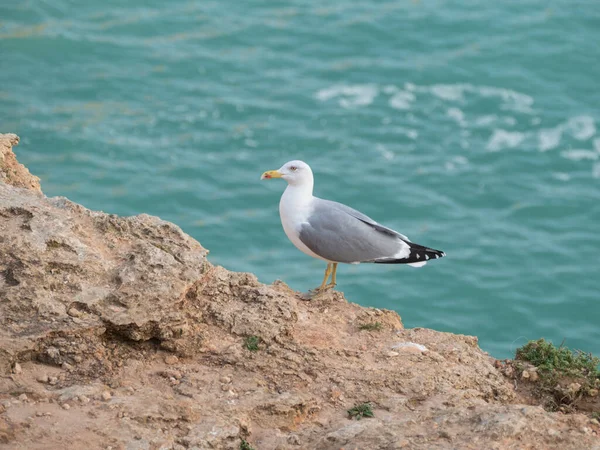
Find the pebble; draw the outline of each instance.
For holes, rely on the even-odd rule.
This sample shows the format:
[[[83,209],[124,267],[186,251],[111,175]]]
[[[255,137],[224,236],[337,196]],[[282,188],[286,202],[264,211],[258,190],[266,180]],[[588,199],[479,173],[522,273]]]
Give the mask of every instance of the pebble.
[[[101,395],[102,400],[107,401],[111,399],[112,397],[112,396],[109,391],[104,391]]]
[[[56,385],[58,382],[58,378],[56,377],[50,377],[48,383],[51,385]]]
[[[529,379],[530,377],[530,373],[526,370],[525,369],[522,373],[521,378],[524,379]]]
[[[86,404],[90,402],[90,400],[87,396],[83,395],[79,395],[78,398],[78,400],[82,403]]]
[[[44,415],[44,413],[40,411],[38,411],[37,413],[36,411],[36,416],[39,417],[45,416]]]
[[[165,363],[169,365],[173,365],[178,363],[179,360],[177,356],[173,355],[167,355],[164,359]]]
[[[66,410],[69,410],[70,409],[70,405],[66,403],[62,405],[62,408]]]
[[[440,437],[445,439],[452,440],[452,436],[446,431],[444,430],[440,430],[439,435]]]
[[[22,373],[22,368],[21,366],[18,362],[14,364],[13,369],[13,373],[18,375]]]
[[[427,347],[423,345],[417,343],[411,342],[400,342],[392,346],[392,349],[398,352],[409,353],[422,353],[428,351]]]
[[[60,352],[57,348],[53,347],[48,347],[46,351],[46,354],[53,360],[57,360],[60,356]]]
[[[27,401],[28,399],[27,395],[23,393],[24,394],[19,395],[18,399],[22,401]]]
[[[75,308],[70,308],[67,312],[68,315],[72,317],[80,317],[82,314],[83,313],[79,310]]]
[[[41,374],[43,375],[39,375],[36,377],[36,381],[37,381],[40,383],[48,383],[49,379],[48,375],[46,374]]]
[[[159,372],[160,375],[171,380],[171,381],[175,380],[179,380],[183,377],[180,371],[174,370],[166,370]]]
[[[222,383],[227,384],[231,382],[232,381],[230,377],[226,376],[223,376],[218,380]]]
[[[597,389],[590,389],[588,393],[590,397],[594,397],[598,396],[599,390]]]
[[[221,388],[222,391],[225,392],[229,391],[229,387],[225,385],[222,385]]]

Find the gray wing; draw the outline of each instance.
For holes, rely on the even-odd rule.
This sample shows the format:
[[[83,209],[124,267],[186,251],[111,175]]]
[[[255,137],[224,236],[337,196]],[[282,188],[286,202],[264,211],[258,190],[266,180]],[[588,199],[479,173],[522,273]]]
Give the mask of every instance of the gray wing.
[[[382,232],[397,236],[406,241],[410,242],[408,237],[382,225],[377,222],[364,214],[346,205],[336,202],[317,198],[316,200],[323,205],[328,205],[333,208],[336,208],[347,213],[356,218],[360,220]]]
[[[347,263],[358,262],[373,262],[386,259],[407,257],[410,253],[409,244],[403,241],[405,237],[394,231],[379,224],[360,212],[339,203],[315,198],[314,210],[307,222],[302,225],[299,235],[301,241],[316,254],[330,261]]]

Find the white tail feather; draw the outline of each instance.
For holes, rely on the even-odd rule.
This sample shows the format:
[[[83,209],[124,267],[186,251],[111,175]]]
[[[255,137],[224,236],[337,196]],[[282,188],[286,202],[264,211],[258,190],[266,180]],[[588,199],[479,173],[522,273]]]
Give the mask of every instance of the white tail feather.
[[[427,264],[427,262],[425,261],[420,261],[422,262],[407,263],[406,265],[417,268],[417,267],[421,267]]]

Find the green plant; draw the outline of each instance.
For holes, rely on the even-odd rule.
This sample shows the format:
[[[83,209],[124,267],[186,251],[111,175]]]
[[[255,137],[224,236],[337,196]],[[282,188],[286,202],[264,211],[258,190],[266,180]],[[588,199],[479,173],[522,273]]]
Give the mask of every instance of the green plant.
[[[359,325],[359,330],[377,331],[381,330],[383,326],[382,323],[377,321],[378,322],[370,323],[366,323]]]
[[[245,338],[244,345],[245,348],[250,351],[255,351],[259,350],[259,347],[260,339],[258,336],[250,335]]]
[[[575,411],[577,403],[584,397],[597,394],[600,384],[600,372],[598,368],[600,358],[580,351],[573,351],[561,345],[558,347],[543,339],[531,341],[516,351],[516,358],[513,364],[519,376],[528,368],[518,361],[527,362],[536,367],[539,380],[532,389],[532,393],[541,399],[546,409],[553,411],[559,410],[566,411]],[[591,394],[594,390],[596,394]]]
[[[540,339],[536,341],[530,341],[516,351],[516,359],[529,362],[538,368],[538,372],[541,378],[554,378],[558,376],[563,376],[575,378],[584,378],[593,385],[600,377],[600,372],[597,367],[600,363],[600,358],[578,350],[574,352],[566,347],[561,346],[557,347],[550,342]]]
[[[242,439],[240,445],[240,450],[255,450],[246,440]]]
[[[596,411],[597,412],[593,412],[591,416],[595,419],[600,421],[600,412]]]
[[[354,419],[359,420],[365,417],[374,417],[372,409],[372,405],[368,402],[362,403],[355,406],[347,411],[350,419]]]

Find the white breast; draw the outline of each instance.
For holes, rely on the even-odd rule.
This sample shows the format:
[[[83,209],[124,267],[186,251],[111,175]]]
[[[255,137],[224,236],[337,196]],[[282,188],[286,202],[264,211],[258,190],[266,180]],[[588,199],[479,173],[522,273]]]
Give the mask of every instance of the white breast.
[[[294,245],[300,250],[306,254],[315,258],[327,261],[327,260],[319,256],[312,251],[300,240],[299,235],[302,224],[307,222],[308,218],[312,212],[312,195],[308,195],[303,191],[293,186],[288,186],[282,195],[279,206],[280,216],[283,228],[287,236]]]

